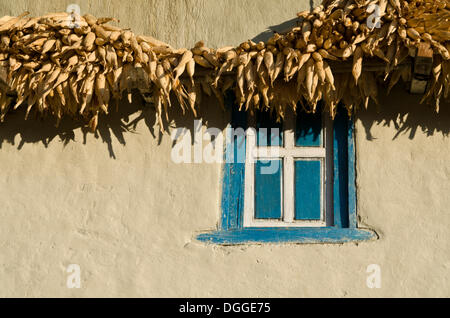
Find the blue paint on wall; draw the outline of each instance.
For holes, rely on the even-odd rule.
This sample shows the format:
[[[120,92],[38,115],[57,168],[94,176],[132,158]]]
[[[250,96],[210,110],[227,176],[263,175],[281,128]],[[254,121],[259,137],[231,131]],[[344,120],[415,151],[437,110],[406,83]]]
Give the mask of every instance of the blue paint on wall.
[[[348,116],[341,107],[334,121],[334,138],[333,142],[334,164],[334,184],[333,188],[334,194],[334,225],[339,228],[349,228],[348,201],[349,194],[348,175]]]
[[[355,150],[354,127],[354,121],[349,119],[348,124],[347,138],[348,156],[348,165],[347,163],[348,171],[348,204],[349,228],[357,228],[357,207],[356,184],[356,157]]]
[[[282,160],[271,160],[269,161],[257,161],[255,164],[255,219],[282,219]]]
[[[242,228],[242,222],[244,203],[244,189],[245,163],[237,161],[241,154],[245,154],[245,138],[239,137],[235,137],[232,143],[228,144],[225,153],[232,152],[234,161],[230,162],[226,162],[223,169],[222,208],[221,229],[226,230],[233,230]],[[246,112],[238,110],[235,106],[235,99],[234,94],[228,93],[225,97],[225,102],[228,108],[231,112],[231,117],[232,128],[236,129],[241,128],[245,130],[247,126],[247,121]]]
[[[295,162],[295,220],[321,220],[321,194],[322,190],[321,183],[321,161],[307,161],[299,160]]]

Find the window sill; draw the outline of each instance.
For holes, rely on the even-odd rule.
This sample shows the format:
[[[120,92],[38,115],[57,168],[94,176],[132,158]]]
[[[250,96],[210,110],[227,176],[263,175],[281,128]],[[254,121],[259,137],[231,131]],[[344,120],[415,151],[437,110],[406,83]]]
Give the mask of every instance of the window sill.
[[[353,229],[342,229],[331,227],[325,228],[251,228],[239,230],[223,231],[218,231],[201,234],[197,236],[197,240],[207,243],[222,245],[229,245],[250,244],[255,243],[259,244],[264,243],[284,243],[307,244],[323,243],[334,244],[339,244],[353,242],[359,242],[379,239],[378,236],[373,230],[352,228]]]

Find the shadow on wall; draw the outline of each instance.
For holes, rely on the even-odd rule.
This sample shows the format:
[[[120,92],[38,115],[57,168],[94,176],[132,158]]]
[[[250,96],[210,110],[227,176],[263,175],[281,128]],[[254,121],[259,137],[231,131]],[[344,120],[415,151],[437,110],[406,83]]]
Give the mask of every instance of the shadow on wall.
[[[36,118],[32,113],[29,120],[24,120],[24,114],[26,107],[22,106],[19,110],[11,112],[0,126],[0,150],[5,142],[15,145],[16,136],[20,135],[20,140],[17,146],[19,150],[27,143],[42,143],[46,148],[57,137],[65,145],[75,141],[75,130],[80,129],[83,133],[83,145],[90,138],[100,139],[107,145],[107,149],[111,158],[116,159],[113,147],[114,144],[126,145],[125,135],[133,133],[139,123],[143,122],[148,129],[151,137],[157,139],[159,145],[163,138],[170,138],[170,129],[178,127],[186,127],[194,136],[194,117],[191,111],[187,110],[184,116],[177,102],[173,101],[169,116],[172,120],[169,128],[166,123],[165,130],[169,132],[163,135],[156,124],[156,113],[153,105],[147,104],[138,93],[133,95],[133,103],[129,104],[125,96],[120,102],[119,112],[116,112],[114,102],[111,103],[111,115],[99,117],[98,131],[92,135],[85,126],[84,122],[64,118],[59,127],[55,127],[55,120],[51,118],[41,120]],[[419,104],[421,96],[408,94],[406,88],[399,83],[389,96],[385,95],[386,90],[380,87],[379,106],[371,104],[368,109],[359,110],[357,116],[362,122],[368,141],[377,138],[371,134],[371,128],[375,125],[394,126],[396,132],[393,139],[408,133],[410,139],[414,138],[419,129],[429,137],[439,132],[444,136],[448,136],[450,131],[450,108],[449,100],[441,102],[441,112],[437,115],[433,107]],[[231,115],[222,111],[215,98],[205,96],[199,114],[207,127],[214,127],[224,130]],[[275,32],[283,32],[297,25],[298,19],[296,18],[278,25],[272,26],[266,31],[253,38],[255,42],[267,40]],[[314,1],[310,0],[310,6],[314,8]]]
[[[71,142],[75,142],[75,130],[80,129],[83,133],[83,143],[85,145],[89,136],[102,139],[107,145],[111,157],[115,158],[114,152],[112,148],[112,142],[113,134],[120,144],[125,144],[124,133],[128,130],[123,121],[130,115],[138,110],[137,105],[121,105],[119,112],[112,112],[110,116],[101,116],[98,130],[95,134],[91,134],[82,120],[74,120],[67,118],[63,119],[58,127],[55,126],[56,121],[51,115],[47,118],[41,118],[35,112],[31,112],[28,120],[24,120],[26,107],[22,106],[19,110],[11,112],[6,117],[5,122],[0,125],[0,150],[5,142],[14,145],[16,136],[19,135],[21,139],[16,147],[20,150],[26,143],[42,143],[46,148],[57,137],[66,146]]]
[[[5,142],[15,146],[16,135],[21,136],[17,146],[18,151],[26,144],[41,143],[47,148],[53,141],[61,142],[66,146],[71,142],[75,142],[75,131],[81,129],[83,136],[83,145],[91,138],[101,139],[106,145],[110,158],[116,159],[113,145],[118,143],[122,145],[126,145],[125,135],[134,133],[138,124],[142,122],[148,128],[149,138],[157,138],[159,146],[163,138],[171,138],[170,133],[171,129],[181,127],[189,129],[192,137],[194,133],[194,116],[190,110],[185,110],[187,114],[183,115],[180,107],[176,101],[172,101],[172,107],[169,111],[169,116],[172,120],[169,126],[164,120],[166,133],[161,133],[156,118],[156,111],[153,105],[147,104],[136,91],[133,95],[133,103],[129,103],[125,95],[120,102],[119,110],[115,112],[115,101],[110,102],[110,115],[100,115],[98,128],[95,134],[91,133],[82,119],[76,120],[64,118],[58,127],[55,126],[56,120],[51,116],[42,119],[32,111],[28,120],[24,120],[26,107],[22,105],[17,111],[13,111],[8,114],[4,123],[0,123],[0,152]],[[204,97],[204,102],[199,112],[203,122],[207,126],[222,129],[226,128],[226,119],[229,115],[222,111],[215,98]]]
[[[164,127],[169,133],[162,134],[156,122],[156,113],[153,106],[145,103],[138,93],[133,95],[133,103],[129,104],[126,98],[122,100],[118,112],[111,111],[110,115],[100,117],[98,129],[95,134],[90,133],[83,122],[64,118],[59,127],[55,127],[55,119],[50,117],[46,119],[34,118],[33,112],[28,121],[24,119],[24,107],[8,115],[4,123],[0,124],[0,151],[5,142],[14,145],[16,136],[20,135],[20,140],[17,146],[19,150],[27,143],[41,143],[46,147],[57,138],[66,146],[71,142],[75,142],[75,130],[80,129],[83,133],[83,144],[86,144],[89,138],[101,139],[106,145],[111,158],[116,159],[113,147],[114,144],[126,145],[125,135],[134,133],[138,124],[142,122],[148,128],[149,138],[156,138],[159,145],[163,138],[170,138],[170,130],[179,127],[187,128],[194,136],[194,116],[188,109],[184,116],[177,102],[173,101],[172,107],[169,111],[169,116],[173,121]],[[380,88],[379,106],[371,103],[367,110],[363,108],[358,111],[357,117],[361,122],[364,128],[367,140],[375,140],[371,131],[375,124],[395,128],[395,134],[391,137],[395,139],[407,134],[409,138],[413,140],[418,131],[429,136],[441,134],[446,138],[450,132],[450,104],[448,100],[441,103],[441,109],[439,115],[435,112],[433,106],[419,104],[420,96],[407,93],[406,88],[399,85],[387,97],[384,90]],[[204,124],[208,127],[225,128],[230,114],[222,111],[214,97],[205,97],[199,113]],[[111,109],[116,108],[112,102]]]
[[[251,40],[257,43],[261,41],[265,42],[277,32],[278,33],[282,33],[291,29],[294,27],[298,26],[299,18],[295,18],[278,25],[271,26],[265,31],[259,34]]]
[[[450,132],[450,99],[441,101],[439,114],[435,112],[434,104],[427,105],[426,103],[420,105],[421,95],[415,95],[409,94],[407,88],[400,82],[392,91],[389,95],[386,95],[386,90],[380,87],[379,92],[379,106],[372,102],[367,109],[361,108],[357,114],[357,118],[361,121],[365,131],[367,140],[373,140],[377,137],[372,135],[371,130],[374,125],[381,125],[385,127],[394,127],[396,132],[393,136],[393,140],[407,134],[412,141],[418,132],[430,136],[441,133],[444,137],[448,137]]]
[[[282,33],[290,30],[294,27],[295,27],[299,26],[299,22],[300,22],[299,18],[294,18],[290,20],[277,25],[269,26],[267,30],[259,34],[253,38],[252,37],[252,41],[257,42],[255,43],[262,41],[266,42],[269,38],[273,36],[274,33]],[[322,1],[319,1],[309,0],[309,6],[311,11],[318,6],[321,2]]]

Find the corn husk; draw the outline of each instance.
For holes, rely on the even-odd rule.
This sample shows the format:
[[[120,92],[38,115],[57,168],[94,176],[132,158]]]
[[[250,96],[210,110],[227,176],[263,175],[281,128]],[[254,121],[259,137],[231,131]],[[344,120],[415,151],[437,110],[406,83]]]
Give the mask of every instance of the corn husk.
[[[154,103],[161,129],[170,118],[171,96],[175,96],[183,113],[189,108],[197,117],[202,94],[216,96],[219,106],[224,107],[223,95],[227,90],[235,89],[238,106],[250,112],[264,106],[282,118],[288,106],[296,110],[298,104],[312,112],[316,111],[319,100],[323,99],[326,108],[333,118],[341,101],[350,115],[361,105],[367,106],[370,100],[377,102],[378,82],[387,81],[388,92],[400,81],[410,81],[412,68],[401,64],[410,56],[414,54],[421,42],[428,42],[434,53],[432,80],[422,101],[435,102],[435,110],[439,110],[443,99],[449,96],[450,43],[449,0],[432,0],[410,1],[388,0],[358,1],[350,0],[326,0],[314,10],[298,13],[299,25],[282,34],[276,33],[266,42],[245,41],[237,47],[209,48],[201,41],[191,49],[177,49],[152,37],[139,35],[108,24],[113,18],[97,18],[88,14],[80,18],[79,27],[71,29],[65,24],[69,15],[65,13],[53,13],[40,17],[27,17],[27,12],[17,17],[0,17],[0,68],[3,72],[0,88],[0,119],[4,120],[11,109],[26,107],[27,117],[32,110],[43,116],[50,114],[55,116],[58,122],[65,116],[85,118],[89,127],[95,130],[101,115],[111,112],[109,104],[114,98],[117,104],[123,93],[132,101],[132,90],[137,89],[145,100]],[[368,13],[378,4],[381,14],[381,28],[370,29],[366,24]],[[362,67],[367,59],[385,65],[384,72],[369,72]],[[347,74],[336,73],[334,67],[353,60]]]

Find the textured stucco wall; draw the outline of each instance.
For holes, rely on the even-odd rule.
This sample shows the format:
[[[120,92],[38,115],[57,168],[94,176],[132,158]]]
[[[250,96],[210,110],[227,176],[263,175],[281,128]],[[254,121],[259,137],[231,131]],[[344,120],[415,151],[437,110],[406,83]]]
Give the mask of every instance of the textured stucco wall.
[[[129,105],[120,113],[102,121],[97,135],[85,134],[83,129],[67,121],[57,130],[49,121],[22,121],[22,113],[12,114],[0,128],[0,194],[2,205],[0,212],[0,296],[76,296],[162,297],[167,296],[260,296],[287,297],[354,296],[450,296],[450,219],[448,209],[450,205],[450,113],[446,104],[438,117],[400,88],[387,97],[381,98],[382,112],[378,113],[375,106],[360,112],[357,120],[358,208],[361,224],[374,228],[382,236],[378,241],[358,244],[336,245],[280,245],[221,247],[203,245],[193,239],[197,232],[215,228],[219,217],[221,167],[217,165],[175,165],[170,159],[171,139],[154,132],[154,111],[136,112],[137,105]],[[119,17],[122,25],[146,34],[152,34],[177,46],[191,45],[198,39],[205,39],[210,46],[233,44],[258,35],[269,27],[292,19],[297,11],[309,7],[309,1],[287,0],[230,0],[160,1],[79,1],[83,10],[98,15]],[[0,5],[0,15],[17,14],[26,9],[35,14],[63,10],[67,4],[78,1],[2,1]],[[217,110],[214,99],[206,99],[203,106],[209,125],[224,128],[226,115]],[[380,264],[382,271],[382,289],[367,289],[365,268],[371,264]],[[66,289],[66,267],[69,263],[81,265],[82,289]],[[176,118],[174,125],[193,127],[193,118]]]
[[[27,10],[33,15],[65,11],[68,4],[79,4],[82,14],[89,13],[99,17],[111,16],[120,20],[120,26],[125,28],[130,27],[135,33],[151,35],[176,47],[192,47],[197,41],[204,40],[209,47],[236,45],[248,39],[267,37],[268,30],[273,29],[280,31],[287,29],[295,23],[296,13],[309,8],[321,0],[188,0],[135,0],[131,1],[105,0],[23,0],[15,1],[0,0],[0,15],[17,15]]]

